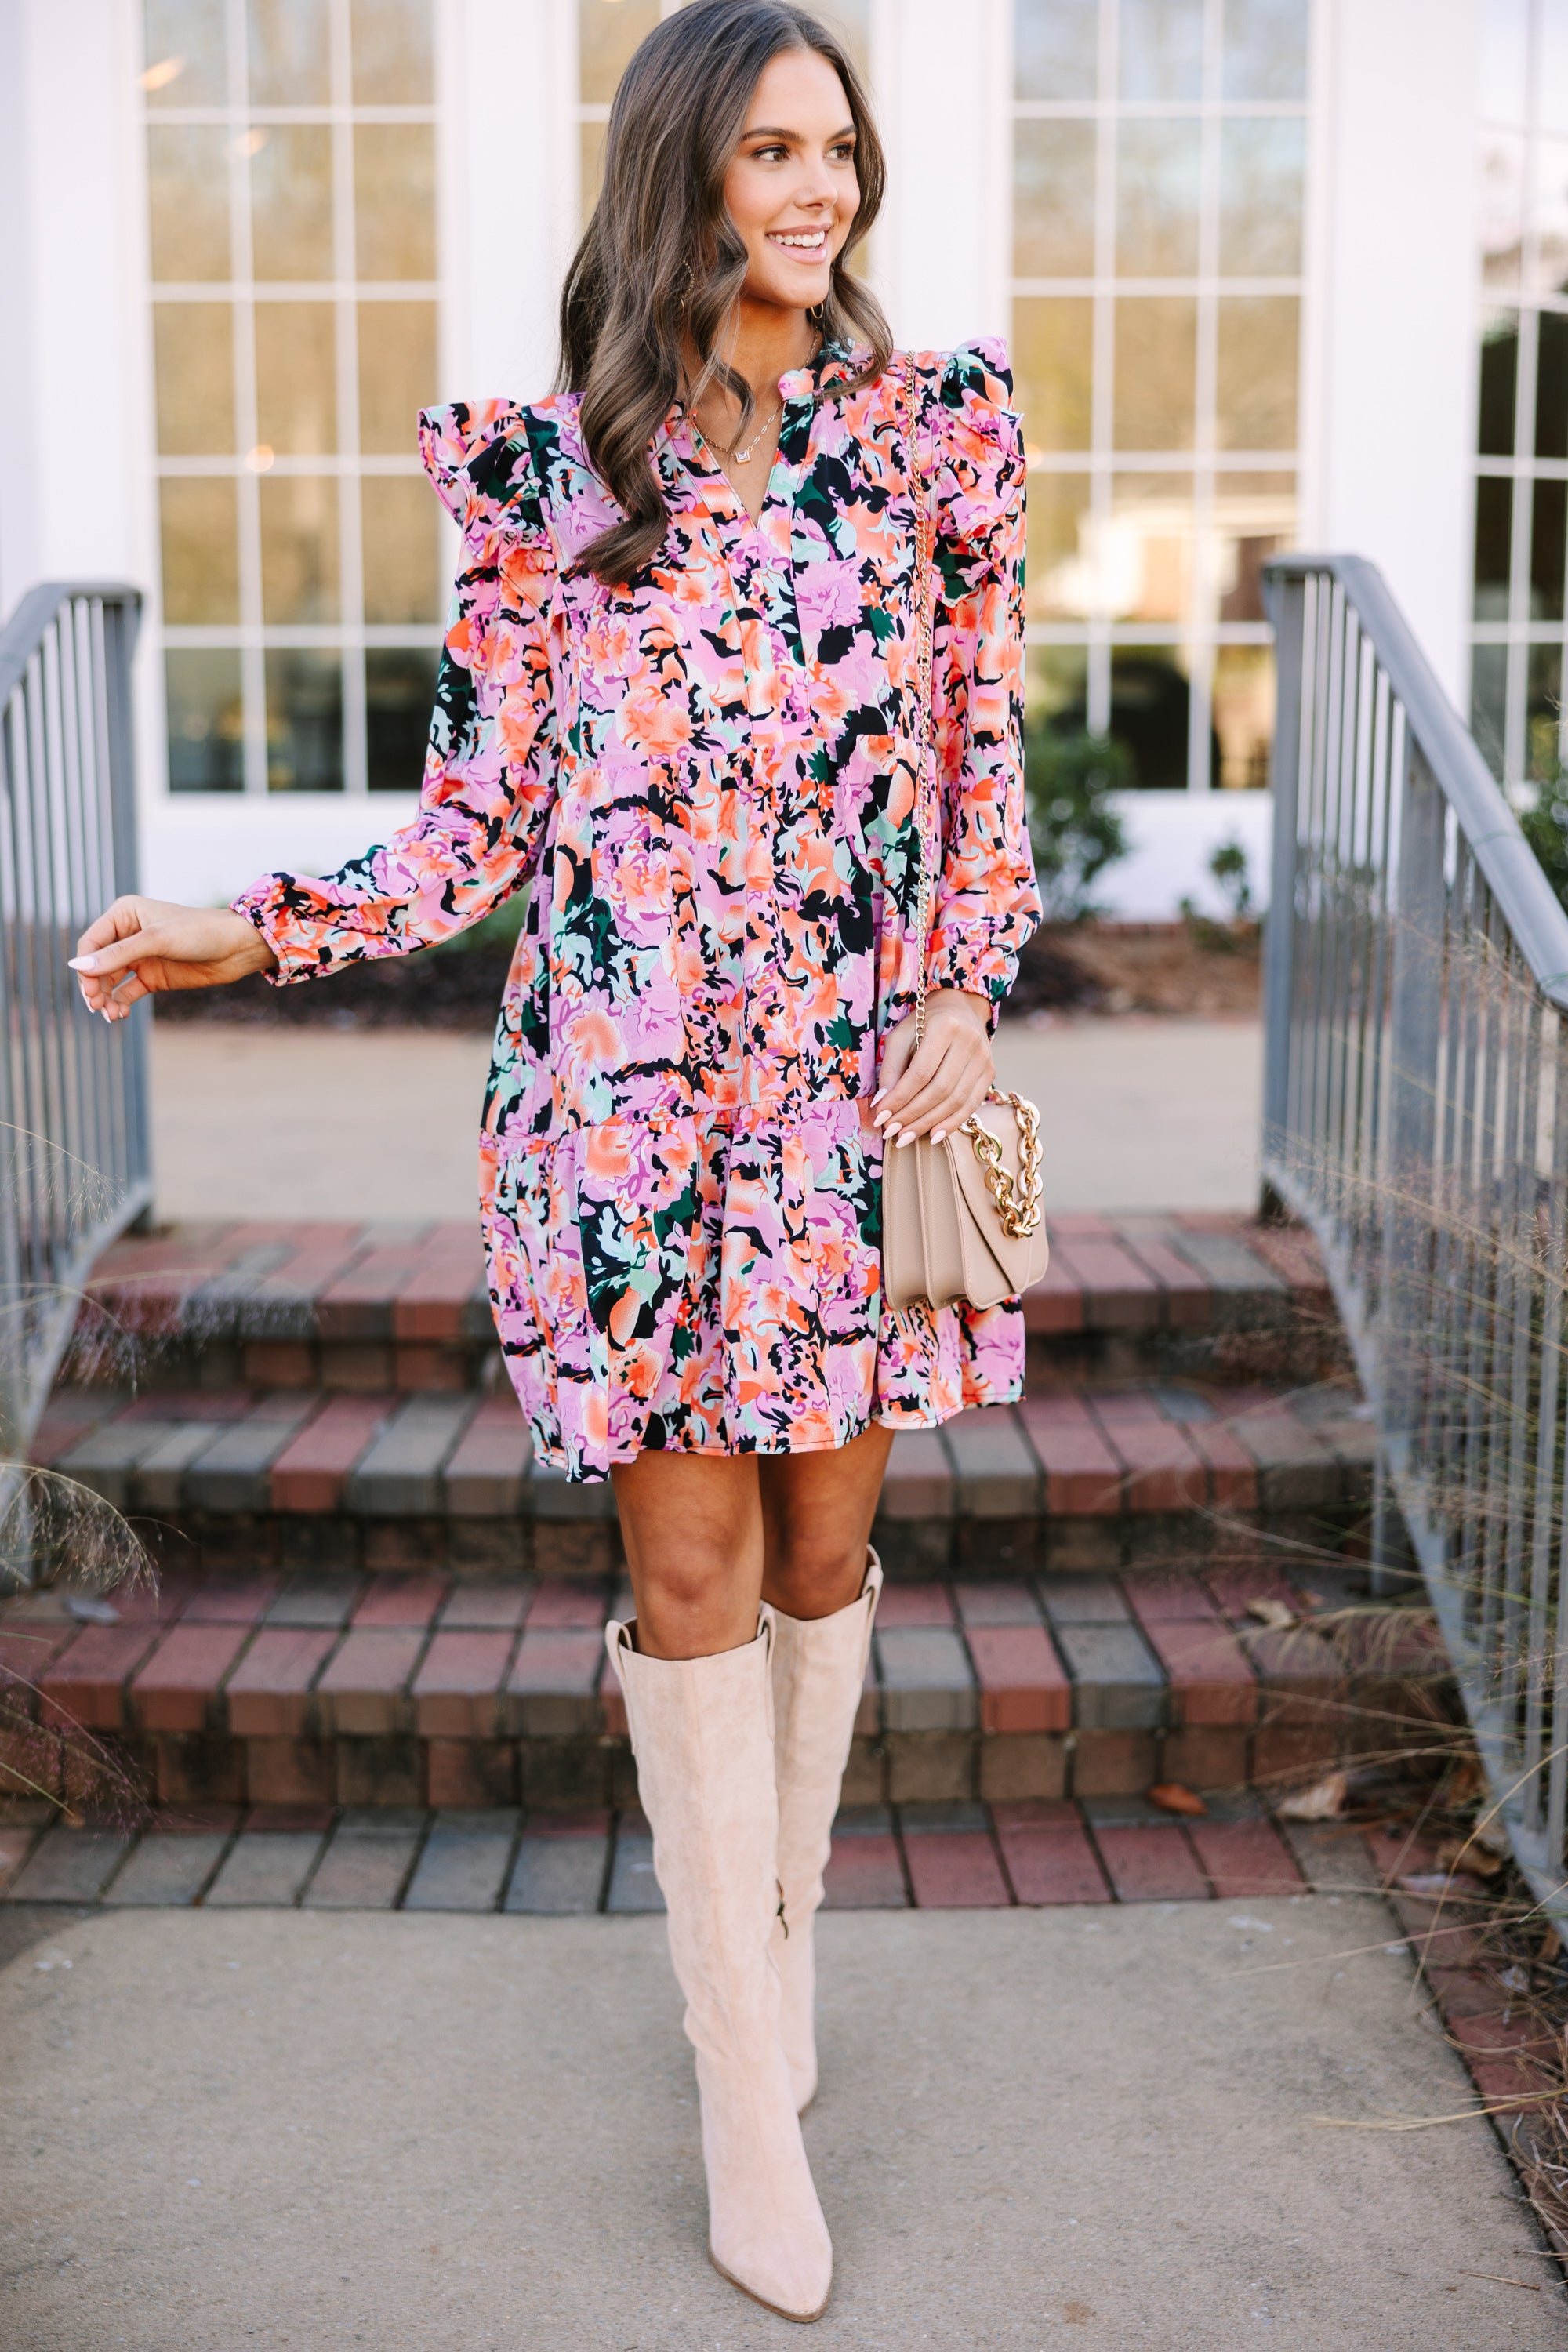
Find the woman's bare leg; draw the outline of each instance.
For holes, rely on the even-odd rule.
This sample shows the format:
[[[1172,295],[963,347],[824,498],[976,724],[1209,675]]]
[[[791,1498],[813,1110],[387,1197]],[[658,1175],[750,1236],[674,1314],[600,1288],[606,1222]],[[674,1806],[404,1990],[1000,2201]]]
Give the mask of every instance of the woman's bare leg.
[[[807,1454],[721,1456],[647,1451],[612,1474],[637,1613],[639,1648],[646,1655],[691,1659],[737,1648],[753,1638],[760,1598],[803,1620],[826,1616],[854,1601],[862,1588],[869,1534],[891,1442],[890,1432],[874,1426],[838,1450]]]
[[[791,1616],[808,1620],[825,1617],[853,1603],[864,1586],[868,1546],[893,1433],[875,1425],[834,1452],[760,1457],[758,1466],[764,1544],[762,1597]]]
[[[638,1651],[665,1660],[700,1658],[739,1648],[755,1639],[763,1580],[763,1538],[756,1457],[702,1455],[675,1452],[645,1452],[612,1474],[630,1576],[637,1602]]]

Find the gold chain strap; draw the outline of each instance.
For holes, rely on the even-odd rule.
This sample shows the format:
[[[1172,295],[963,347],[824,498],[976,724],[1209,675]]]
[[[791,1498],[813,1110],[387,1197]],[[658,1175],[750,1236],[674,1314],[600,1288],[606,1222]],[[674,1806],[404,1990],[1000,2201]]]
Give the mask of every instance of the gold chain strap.
[[[1039,1114],[1037,1107],[1015,1092],[994,1090],[988,1099],[1010,1103],[1017,1119],[1020,1146],[1020,1171],[1016,1181],[1003,1166],[1000,1138],[982,1124],[977,1114],[970,1116],[959,1131],[970,1139],[976,1155],[985,1171],[985,1184],[996,1203],[1005,1234],[1011,1239],[1025,1239],[1039,1226],[1042,1214],[1041,1149],[1039,1136]]]
[[[914,1017],[917,1045],[924,1040],[932,884],[926,851],[929,811],[931,804],[927,784],[934,779],[932,688],[933,652],[933,529],[918,449],[918,373],[913,352],[906,355],[904,375],[908,419],[908,464],[915,507],[916,565],[914,589],[921,728],[916,783],[917,929],[919,954],[915,984]],[[1018,1123],[1021,1167],[1016,1180],[1003,1166],[1001,1139],[973,1114],[958,1131],[971,1140],[1008,1239],[1026,1239],[1042,1221],[1041,1150],[1038,1109],[1017,1093],[994,1089],[987,1099],[1011,1104]]]
[[[917,362],[912,352],[906,355],[904,375],[908,416],[907,434],[909,471],[915,509],[916,562],[913,593],[915,605],[920,737],[917,751],[915,825],[918,874],[916,928],[919,950],[915,986],[914,1015],[917,1047],[924,1042],[932,889],[926,842],[931,803],[927,780],[934,765],[932,697],[933,646],[932,587],[933,530],[918,446],[919,400]]]

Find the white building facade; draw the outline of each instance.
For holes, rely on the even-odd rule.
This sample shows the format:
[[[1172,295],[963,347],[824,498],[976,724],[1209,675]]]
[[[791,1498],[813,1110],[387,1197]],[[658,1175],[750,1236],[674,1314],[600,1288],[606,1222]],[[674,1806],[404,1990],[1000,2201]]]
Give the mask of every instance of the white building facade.
[[[940,346],[998,331],[1011,338],[1030,459],[1029,698],[1042,722],[1117,734],[1138,781],[1124,797],[1134,852],[1101,886],[1113,912],[1159,919],[1204,886],[1208,855],[1236,838],[1266,879],[1272,667],[1258,571],[1287,545],[1354,549],[1381,563],[1444,682],[1510,783],[1541,777],[1559,751],[1568,456],[1568,0],[833,0],[878,100],[892,181],[867,266],[901,341]],[[272,865],[323,871],[407,820],[415,802],[453,541],[414,450],[415,409],[450,397],[537,396],[553,374],[555,292],[595,185],[605,111],[621,64],[672,0],[8,0],[0,18],[0,609],[44,577],[126,577],[148,600],[138,667],[143,887],[158,895],[217,901]]]

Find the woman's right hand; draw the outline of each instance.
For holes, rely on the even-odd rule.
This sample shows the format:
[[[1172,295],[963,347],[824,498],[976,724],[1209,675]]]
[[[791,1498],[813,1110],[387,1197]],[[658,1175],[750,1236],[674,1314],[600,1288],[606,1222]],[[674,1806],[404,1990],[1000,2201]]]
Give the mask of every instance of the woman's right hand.
[[[251,921],[227,908],[202,909],[132,895],[121,897],[80,936],[70,968],[78,973],[85,1003],[110,1022],[124,1018],[137,999],[148,994],[222,984],[277,966],[273,951]]]

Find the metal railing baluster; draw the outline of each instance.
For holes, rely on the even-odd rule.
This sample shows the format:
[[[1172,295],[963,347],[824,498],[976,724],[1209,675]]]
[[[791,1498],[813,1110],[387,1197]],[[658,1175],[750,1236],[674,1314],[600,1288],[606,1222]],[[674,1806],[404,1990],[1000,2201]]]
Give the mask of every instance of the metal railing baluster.
[[[1523,1725],[1523,1817],[1527,1832],[1538,1836],[1544,1827],[1542,1774],[1547,1718],[1552,1537],[1563,1508],[1563,1486],[1559,1463],[1563,1290],[1562,1276],[1568,1242],[1568,1104],[1564,1093],[1564,1050],[1568,1036],[1554,1007],[1542,1010],[1543,1057],[1552,1069],[1553,1086],[1546,1196],[1538,1247],[1546,1278],[1542,1285],[1541,1368],[1526,1638],[1529,1664]]]
[[[1434,1156],[1434,1257],[1433,1342],[1428,1370],[1426,1411],[1419,1437],[1425,1459],[1434,1459],[1453,1423],[1452,1368],[1456,1325],[1456,1289],[1464,1261],[1454,1221],[1455,1172],[1464,1073],[1462,1007],[1468,998],[1456,984],[1456,931],[1458,901],[1468,871],[1462,849],[1455,858],[1454,880],[1445,885],[1440,950],[1442,1056],[1438,1086]],[[1452,818],[1445,815],[1446,848]]]
[[[1533,1403],[1539,1369],[1539,1349],[1531,1347],[1535,1317],[1534,1184],[1534,1108],[1539,1100],[1538,1007],[1532,993],[1515,984],[1516,954],[1510,952],[1508,979],[1511,1023],[1508,1102],[1499,1215],[1505,1233],[1500,1256],[1508,1304],[1506,1381],[1500,1390],[1500,1437],[1506,1450],[1506,1504],[1500,1528],[1499,1700],[1504,1736],[1511,1757],[1517,1751],[1521,1695],[1529,1674],[1523,1620],[1528,1538],[1527,1501]],[[1526,1123],[1531,1134],[1526,1161]]]

